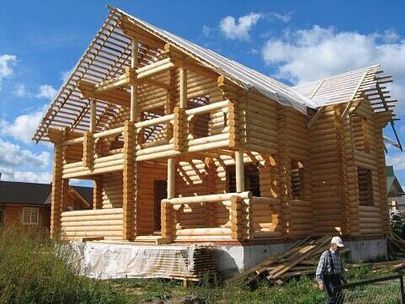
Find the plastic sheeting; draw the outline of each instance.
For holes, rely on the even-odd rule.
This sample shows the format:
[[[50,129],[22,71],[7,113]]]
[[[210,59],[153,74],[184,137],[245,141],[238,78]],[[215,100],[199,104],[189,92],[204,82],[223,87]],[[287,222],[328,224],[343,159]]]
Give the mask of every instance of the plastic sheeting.
[[[194,269],[194,256],[196,245],[181,246],[175,245],[142,246],[138,245],[88,242],[86,243],[74,243],[72,244],[76,251],[81,265],[81,273],[86,276],[99,279],[138,278],[162,278],[185,277],[192,276]]]

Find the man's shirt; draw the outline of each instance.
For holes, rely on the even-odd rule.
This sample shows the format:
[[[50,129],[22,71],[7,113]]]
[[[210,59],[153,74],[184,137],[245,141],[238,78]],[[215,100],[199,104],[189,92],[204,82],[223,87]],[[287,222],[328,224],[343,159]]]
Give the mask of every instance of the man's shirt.
[[[322,253],[320,258],[316,272],[316,279],[318,282],[323,281],[323,276],[326,274],[336,274],[341,275],[343,270],[342,267],[341,258],[339,253],[330,249]],[[333,261],[333,265],[332,267],[332,263]]]

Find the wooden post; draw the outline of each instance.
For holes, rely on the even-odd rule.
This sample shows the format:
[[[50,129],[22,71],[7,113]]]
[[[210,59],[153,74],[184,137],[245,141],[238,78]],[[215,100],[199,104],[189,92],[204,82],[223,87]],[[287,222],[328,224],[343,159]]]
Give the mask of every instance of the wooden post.
[[[170,199],[175,197],[175,169],[176,171],[175,165],[175,161],[173,158],[169,158],[167,164],[167,198]]]
[[[96,107],[97,105],[96,100],[91,100],[90,111],[90,126],[89,131],[93,133],[95,132],[96,124]]]
[[[188,133],[187,128],[187,124],[188,124],[186,115],[185,110],[184,108],[176,107],[175,106],[174,113],[174,126],[173,128],[174,150],[180,151],[184,151],[186,147],[187,142],[187,135]]]
[[[231,225],[231,237],[236,240],[241,240],[246,239],[249,232],[249,229],[247,220],[247,216],[244,204],[244,200],[238,196],[233,196],[231,199],[230,217]]]
[[[134,160],[135,133],[134,130],[135,127],[133,122],[129,121],[125,121],[124,126],[124,152],[123,187],[123,211],[124,215],[123,222],[123,238],[127,240],[132,240],[136,234],[136,211],[137,189],[137,168],[136,163]]]
[[[54,163],[52,184],[51,201],[51,213],[50,234],[51,238],[55,238],[59,234],[61,227],[61,216],[63,201],[63,181],[62,177],[63,173],[63,164],[64,152],[63,143],[64,137],[62,131],[58,131],[53,137],[52,139],[54,143]]]
[[[130,114],[130,121],[134,122],[135,120],[136,122],[137,112],[137,85],[131,84],[131,93]],[[136,39],[132,39],[132,49],[131,64],[131,68],[133,72],[136,68],[138,64],[138,40]]]
[[[93,194],[93,209],[101,209],[102,207],[102,176],[97,176],[94,181]]]
[[[244,168],[243,151],[240,149],[235,151],[235,160],[236,180],[236,190],[237,192],[241,192],[245,191],[245,185],[244,172]]]
[[[161,224],[162,222],[161,228],[162,238],[166,239],[167,241],[171,241],[175,233],[175,226],[173,222],[174,212],[172,204],[168,202],[163,202],[161,205]]]
[[[90,169],[93,169],[94,161],[94,154],[95,150],[94,148],[95,144],[93,134],[92,132],[86,132],[84,133],[83,146],[83,158],[82,156],[83,165]]]
[[[180,76],[179,74],[180,82],[180,90],[179,95],[180,93],[180,98],[179,107],[183,109],[186,109],[187,107],[187,71],[184,67],[180,68]]]
[[[279,132],[278,135],[278,145],[277,166],[279,174],[279,192],[281,210],[280,215],[280,229],[283,235],[289,234],[291,229],[291,216],[290,203],[292,199],[291,190],[291,175],[290,177],[291,162],[289,154],[289,149],[285,139],[286,135],[287,136],[286,132],[288,128],[287,125],[286,111],[284,107],[278,104],[277,109],[277,124]]]

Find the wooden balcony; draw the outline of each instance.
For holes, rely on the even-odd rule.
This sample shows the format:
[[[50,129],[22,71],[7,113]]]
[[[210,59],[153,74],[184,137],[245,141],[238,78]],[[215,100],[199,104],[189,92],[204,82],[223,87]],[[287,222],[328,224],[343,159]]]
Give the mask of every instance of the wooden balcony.
[[[153,118],[135,123],[129,123],[134,129],[130,132],[123,127],[116,128],[97,133],[87,132],[84,136],[67,140],[63,142],[64,149],[76,149],[77,157],[70,159],[65,157],[63,165],[63,178],[77,178],[123,170],[124,166],[124,153],[123,144],[129,136],[135,136],[135,144],[129,149],[133,149],[134,161],[141,161],[173,157],[186,153],[204,151],[229,147],[230,143],[229,118],[228,112],[230,104],[228,100],[218,102],[186,110],[177,108],[175,113]],[[193,121],[197,116],[222,112],[224,124],[221,130],[213,132],[207,127],[207,130],[200,131],[198,136],[192,133]],[[100,149],[100,144],[109,145],[107,149]]]
[[[273,204],[278,202],[274,198],[255,197],[251,197],[250,192],[219,194],[190,197],[185,197],[162,200],[162,237],[176,242],[187,241],[230,241],[266,238],[279,236],[278,221],[279,214],[274,211]]]

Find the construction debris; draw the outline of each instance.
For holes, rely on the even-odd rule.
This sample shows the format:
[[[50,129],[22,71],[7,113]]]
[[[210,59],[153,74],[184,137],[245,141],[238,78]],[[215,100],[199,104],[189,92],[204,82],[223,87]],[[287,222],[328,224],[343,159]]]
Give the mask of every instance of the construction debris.
[[[330,245],[331,236],[325,236],[318,239],[314,239],[310,236],[305,239],[294,243],[287,251],[271,256],[265,261],[254,267],[231,278],[226,282],[231,283],[254,274],[258,277],[265,277],[269,280],[274,282],[304,275],[311,275],[315,273],[318,260],[323,251],[327,250]]]

